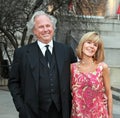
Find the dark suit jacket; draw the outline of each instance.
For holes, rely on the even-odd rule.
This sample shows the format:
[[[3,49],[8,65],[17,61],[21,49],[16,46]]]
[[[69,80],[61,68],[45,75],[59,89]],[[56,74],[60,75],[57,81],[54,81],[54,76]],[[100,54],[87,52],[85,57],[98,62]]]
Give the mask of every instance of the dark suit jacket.
[[[39,63],[37,42],[35,42],[33,43],[28,45],[21,48],[16,49],[14,55],[13,63],[11,68],[10,77],[8,84],[9,89],[13,98],[14,103],[20,115],[20,118],[39,118],[39,99],[38,94],[39,84],[38,79],[39,81]],[[77,61],[77,60],[71,47],[65,45],[54,41],[53,44],[55,49],[55,53],[57,64],[59,76],[60,90],[62,105],[62,110],[63,118],[70,118],[71,102],[70,80],[70,63]]]

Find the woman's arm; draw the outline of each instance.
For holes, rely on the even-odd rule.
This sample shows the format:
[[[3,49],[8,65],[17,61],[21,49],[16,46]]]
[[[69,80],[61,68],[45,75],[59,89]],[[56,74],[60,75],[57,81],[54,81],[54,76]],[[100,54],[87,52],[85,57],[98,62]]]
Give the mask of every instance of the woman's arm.
[[[103,78],[104,82],[105,90],[108,100],[108,104],[107,102],[108,106],[108,112],[109,118],[112,118],[112,109],[113,105],[112,100],[112,94],[110,82],[110,71],[107,64],[104,63],[103,66],[103,76],[104,80]]]

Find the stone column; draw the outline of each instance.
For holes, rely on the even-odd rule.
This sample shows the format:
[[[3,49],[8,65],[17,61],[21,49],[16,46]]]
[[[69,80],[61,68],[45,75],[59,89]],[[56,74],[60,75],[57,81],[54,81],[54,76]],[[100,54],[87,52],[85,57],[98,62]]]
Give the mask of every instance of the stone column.
[[[108,0],[106,6],[106,12],[105,16],[108,18],[117,18],[117,16],[116,12],[118,8],[120,1],[120,0]]]

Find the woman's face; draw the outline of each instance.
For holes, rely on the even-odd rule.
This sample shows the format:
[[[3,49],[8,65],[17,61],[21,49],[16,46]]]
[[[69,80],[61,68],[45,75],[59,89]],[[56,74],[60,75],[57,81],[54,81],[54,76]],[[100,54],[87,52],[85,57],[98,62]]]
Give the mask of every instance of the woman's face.
[[[93,42],[88,40],[89,41],[84,42],[82,51],[83,53],[83,57],[85,55],[89,57],[93,57],[95,54],[98,48],[98,43]]]

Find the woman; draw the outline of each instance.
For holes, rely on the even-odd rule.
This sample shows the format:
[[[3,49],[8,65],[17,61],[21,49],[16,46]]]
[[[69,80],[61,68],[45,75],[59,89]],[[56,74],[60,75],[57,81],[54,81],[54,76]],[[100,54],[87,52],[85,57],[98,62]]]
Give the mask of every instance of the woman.
[[[72,81],[71,83],[73,100],[72,98],[72,111],[71,118],[112,118],[112,95],[110,85],[110,78],[108,65],[104,62],[104,47],[101,38],[98,33],[94,32],[88,32],[82,37],[78,45],[76,52],[78,57],[80,61],[79,61],[75,63],[71,64],[71,72]],[[106,105],[104,102],[103,102],[106,98],[107,103]]]

